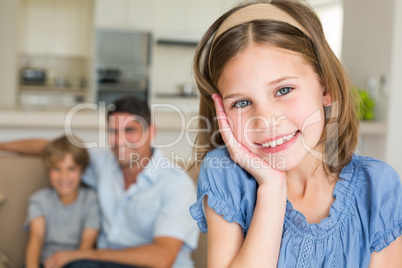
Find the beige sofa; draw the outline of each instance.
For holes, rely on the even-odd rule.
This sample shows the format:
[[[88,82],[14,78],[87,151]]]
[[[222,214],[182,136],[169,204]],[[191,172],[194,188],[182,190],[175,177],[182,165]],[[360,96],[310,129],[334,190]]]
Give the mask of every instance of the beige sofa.
[[[21,267],[24,261],[25,247],[27,239],[27,234],[21,229],[26,216],[28,200],[29,196],[37,190],[50,185],[47,179],[45,169],[39,157],[15,155],[11,154],[1,154],[0,157],[0,268],[7,267]],[[194,252],[193,257],[197,268],[201,268],[206,267],[206,235],[201,233],[198,249]],[[197,178],[197,172],[190,172],[193,178]]]

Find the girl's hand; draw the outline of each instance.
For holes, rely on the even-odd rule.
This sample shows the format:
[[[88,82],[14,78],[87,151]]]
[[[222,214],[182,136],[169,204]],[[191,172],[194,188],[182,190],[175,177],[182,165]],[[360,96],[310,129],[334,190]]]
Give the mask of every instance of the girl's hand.
[[[232,159],[254,177],[260,186],[268,182],[285,180],[286,176],[285,172],[276,170],[271,167],[264,159],[252,152],[238,141],[234,135],[232,130],[228,122],[226,113],[225,112],[223,106],[222,98],[218,94],[214,93],[212,96],[216,110],[219,127],[220,132],[224,141],[227,146],[229,152]]]

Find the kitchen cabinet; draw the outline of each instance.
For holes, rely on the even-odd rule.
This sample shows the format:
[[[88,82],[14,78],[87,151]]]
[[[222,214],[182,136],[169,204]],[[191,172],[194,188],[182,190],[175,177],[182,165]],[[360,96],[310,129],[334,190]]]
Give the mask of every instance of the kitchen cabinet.
[[[168,1],[164,0],[158,0],[156,32],[156,36],[175,38],[186,37],[200,39],[202,35],[212,23],[221,13],[221,1],[213,0],[206,0],[202,1],[194,0],[172,0]]]
[[[92,25],[92,0],[22,0],[20,16],[21,20],[20,27],[20,49],[21,54],[66,56],[85,57],[90,54]]]
[[[95,5],[95,24],[98,28],[131,30],[138,30],[151,31],[155,30],[156,0],[149,0],[145,1],[137,0],[96,0]]]
[[[19,21],[18,25],[19,33],[18,40],[17,71],[20,77],[17,93],[17,100],[21,106],[40,106],[71,106],[81,102],[90,100],[91,77],[93,46],[93,0],[20,0],[18,15]],[[39,83],[26,82],[22,77],[22,71],[27,69],[38,70],[45,72],[45,79]]]
[[[157,38],[179,38],[200,39],[202,35],[212,23],[224,12],[234,5],[238,1],[230,0],[206,0],[202,1],[196,0],[150,0],[146,1],[136,0],[96,0],[95,5],[95,24],[97,28],[118,29],[128,29],[150,31],[154,32]]]

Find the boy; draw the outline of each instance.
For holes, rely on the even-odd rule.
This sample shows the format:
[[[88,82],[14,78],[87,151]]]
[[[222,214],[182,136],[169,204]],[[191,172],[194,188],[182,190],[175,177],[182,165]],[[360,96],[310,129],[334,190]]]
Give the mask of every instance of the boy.
[[[26,254],[26,268],[39,267],[45,264],[50,266],[52,261],[51,255],[59,251],[93,248],[97,238],[99,226],[99,211],[97,199],[95,194],[92,190],[81,186],[81,177],[89,162],[89,157],[86,149],[82,146],[76,146],[71,143],[65,135],[45,145],[43,153],[43,159],[48,171],[50,181],[53,188],[43,189],[34,194],[30,199],[28,214],[28,218],[25,226],[29,231],[29,239]]]

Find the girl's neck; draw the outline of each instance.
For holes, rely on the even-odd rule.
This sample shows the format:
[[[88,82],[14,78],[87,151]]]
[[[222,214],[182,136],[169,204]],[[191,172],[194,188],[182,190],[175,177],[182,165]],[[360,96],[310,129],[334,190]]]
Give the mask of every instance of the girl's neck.
[[[64,205],[70,205],[74,203],[77,200],[78,196],[79,190],[78,188],[73,192],[69,194],[63,195],[62,195],[58,193],[58,195],[60,202]]]
[[[302,193],[308,193],[307,189],[311,186],[318,187],[318,188],[322,187],[327,188],[328,186],[331,187],[335,184],[338,176],[333,174],[331,175],[326,172],[324,168],[324,163],[310,154],[307,154],[303,161],[296,167],[291,170],[287,171],[287,179],[288,189],[292,189],[299,193],[303,195]]]
[[[292,170],[287,172],[287,199],[291,202],[294,209],[302,213],[308,223],[320,223],[321,220],[329,216],[330,208],[335,200],[333,196],[334,187],[335,187],[338,176],[333,174],[334,175],[326,174],[323,163],[317,159],[311,159],[308,161],[302,161],[298,167]],[[315,157],[310,155],[308,156],[313,158]]]

